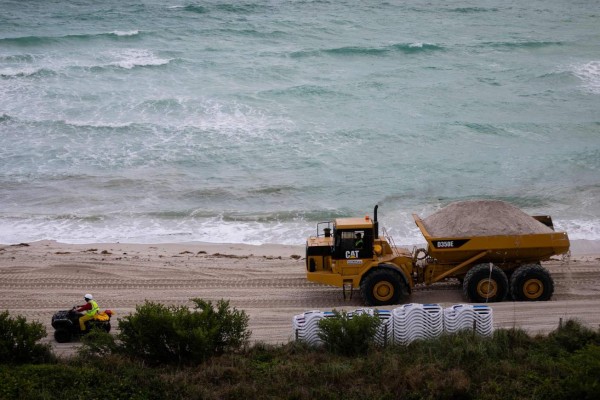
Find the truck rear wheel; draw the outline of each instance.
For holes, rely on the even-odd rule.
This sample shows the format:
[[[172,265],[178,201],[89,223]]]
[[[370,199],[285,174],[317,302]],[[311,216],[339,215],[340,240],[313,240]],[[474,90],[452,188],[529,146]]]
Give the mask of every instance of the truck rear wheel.
[[[379,269],[370,273],[361,281],[360,290],[364,303],[369,306],[377,306],[393,304],[399,304],[408,294],[408,286],[399,273],[388,269]]]
[[[475,303],[496,302],[503,301],[507,295],[509,287],[507,278],[504,272],[498,266],[492,265],[490,270],[490,263],[476,265],[469,270],[465,276],[463,284],[463,292],[466,298]]]
[[[518,268],[512,275],[510,283],[510,291],[513,299],[519,301],[544,301],[548,300],[552,297],[554,289],[554,282],[549,272],[539,264],[525,264]]]

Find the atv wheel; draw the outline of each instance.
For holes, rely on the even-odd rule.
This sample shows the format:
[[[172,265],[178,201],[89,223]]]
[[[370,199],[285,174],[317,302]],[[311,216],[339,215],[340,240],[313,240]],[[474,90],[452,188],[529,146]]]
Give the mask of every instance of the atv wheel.
[[[498,302],[504,300],[508,292],[508,280],[505,274],[499,267],[492,265],[490,271],[490,263],[476,265],[469,270],[465,276],[463,284],[463,293],[467,299],[475,303]]]
[[[54,335],[55,340],[59,343],[66,343],[70,342],[72,337],[71,333],[67,330],[61,329],[57,329],[59,330],[55,330]]]
[[[551,299],[554,289],[554,283],[552,278],[547,270],[539,264],[525,264],[518,268],[511,277],[510,288],[511,294],[514,300],[519,301],[545,301]]]
[[[408,287],[399,273],[388,269],[378,269],[368,274],[362,281],[360,287],[361,295],[365,304],[369,306],[377,306],[393,304],[399,304],[408,294]]]

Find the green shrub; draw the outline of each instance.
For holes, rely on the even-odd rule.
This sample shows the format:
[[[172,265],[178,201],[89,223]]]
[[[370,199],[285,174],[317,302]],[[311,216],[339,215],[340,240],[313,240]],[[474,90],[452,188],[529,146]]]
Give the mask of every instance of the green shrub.
[[[9,312],[5,311],[0,314],[0,362],[7,363],[31,363],[48,362],[54,358],[49,344],[41,344],[37,342],[46,336],[46,331],[44,326],[38,322],[34,322],[28,323],[24,317],[18,316],[15,318],[10,317]]]
[[[600,346],[591,344],[579,350],[567,360],[568,372],[565,377],[561,386],[563,387],[566,394],[565,398],[578,399],[596,399],[600,397]]]
[[[83,357],[98,356],[103,356],[118,353],[118,346],[114,336],[102,329],[94,328],[87,334],[81,337],[82,346],[79,347],[78,354]]]
[[[373,346],[376,333],[381,322],[378,315],[370,315],[365,313],[357,314],[351,314],[341,311],[333,310],[334,316],[322,319],[318,322],[319,330],[318,336],[323,341],[326,348],[333,353],[344,355],[353,355],[364,354]]]
[[[567,320],[565,324],[558,327],[559,328],[548,335],[548,339],[549,345],[555,345],[560,349],[571,353],[583,348],[589,344],[594,343],[600,345],[600,333],[596,332],[591,329],[584,326],[579,322],[575,320]]]
[[[120,343],[119,349],[126,354],[153,363],[186,363],[203,361],[214,355],[238,350],[247,344],[250,334],[247,330],[248,318],[244,311],[230,310],[228,301],[220,300],[215,307],[211,302],[200,299],[192,299],[196,306],[196,310],[192,311],[185,307],[166,306],[148,301],[143,305],[137,307],[135,313],[124,318],[119,321],[120,332],[118,336]]]
[[[492,337],[482,337],[466,331],[425,340],[417,340],[408,345],[395,345],[372,351],[360,357],[349,357],[330,353],[301,342],[293,342],[282,345],[255,344],[241,351],[212,358],[201,365],[170,365],[148,368],[147,362],[120,355],[70,358],[49,365],[0,365],[0,399],[131,399],[135,400],[176,399],[232,400],[242,398],[277,399],[340,399],[349,400],[380,399],[480,399],[484,400],[529,399],[535,400],[598,399],[600,391],[600,347],[592,336],[587,344],[573,352],[566,351],[547,336],[529,337],[525,331],[497,329]]]
[[[148,368],[142,368],[137,364],[130,361],[121,363],[113,357],[105,357],[89,360],[83,365],[73,359],[66,361],[52,364],[7,366],[0,366],[0,399],[25,399],[29,400],[68,399],[105,399],[156,400],[185,399],[183,385],[175,385],[166,381],[159,372]]]

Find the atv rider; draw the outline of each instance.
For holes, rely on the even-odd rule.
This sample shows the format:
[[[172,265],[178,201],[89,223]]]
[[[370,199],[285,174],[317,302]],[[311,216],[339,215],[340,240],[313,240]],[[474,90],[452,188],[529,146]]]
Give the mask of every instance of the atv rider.
[[[85,321],[92,320],[99,310],[99,307],[97,303],[93,298],[92,294],[85,294],[84,298],[86,302],[86,304],[80,306],[76,306],[75,311],[80,312],[85,312],[79,319],[80,329],[82,332],[86,330]]]

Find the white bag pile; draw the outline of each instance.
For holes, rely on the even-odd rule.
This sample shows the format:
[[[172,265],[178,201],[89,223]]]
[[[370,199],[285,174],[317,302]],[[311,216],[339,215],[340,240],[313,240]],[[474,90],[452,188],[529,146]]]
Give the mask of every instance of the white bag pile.
[[[411,303],[399,307],[393,310],[394,342],[400,344],[407,344],[418,339],[426,339],[436,337],[442,334],[444,330],[444,315],[442,307],[437,304],[417,304]]]
[[[483,305],[457,304],[444,309],[438,304],[418,304],[413,303],[403,305],[390,311],[370,308],[363,308],[348,312],[349,316],[365,313],[371,315],[377,314],[382,322],[379,327],[375,337],[375,342],[379,345],[385,345],[389,343],[407,344],[415,340],[432,338],[437,337],[444,333],[455,333],[462,330],[471,330],[482,336],[491,336],[493,332],[493,311],[489,306]],[[317,310],[312,310],[294,316],[292,322],[294,339],[313,345],[321,345],[322,341],[319,337],[319,330],[318,321],[324,318],[335,316],[334,312],[325,312]]]
[[[318,321],[324,318],[334,316],[334,312],[324,312],[317,310],[311,310],[313,311],[308,311],[293,317],[293,329],[296,340],[305,342],[312,345],[321,345],[322,341],[318,335],[319,332]]]
[[[317,310],[312,310],[293,316],[293,333],[296,340],[303,341],[312,345],[322,345],[322,340],[318,337],[319,331],[318,323],[321,319],[334,316],[334,312],[324,312]],[[364,314],[374,315],[377,313],[382,322],[379,326],[375,338],[376,343],[384,346],[391,337],[393,328],[392,323],[392,316],[390,310],[377,310],[370,308],[361,308],[347,313],[351,319],[353,315]]]
[[[485,305],[480,305],[460,304],[449,307],[444,310],[444,324],[446,332],[451,333],[455,333],[462,330],[469,329],[473,330],[483,336],[491,336],[493,332],[492,322],[493,324],[492,309]]]

